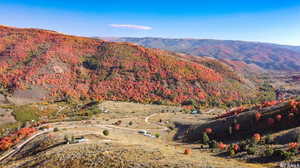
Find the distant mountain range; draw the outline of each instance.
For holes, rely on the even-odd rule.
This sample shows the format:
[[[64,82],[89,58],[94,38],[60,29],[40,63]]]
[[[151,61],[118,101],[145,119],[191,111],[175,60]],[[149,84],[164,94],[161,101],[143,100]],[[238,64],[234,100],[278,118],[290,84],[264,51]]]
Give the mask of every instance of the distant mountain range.
[[[281,45],[274,45],[276,46],[288,49],[298,52],[300,52],[300,46],[295,46]]]
[[[243,41],[223,40],[197,39],[176,39],[154,38],[133,38],[127,37],[125,38],[105,38],[103,39],[114,41],[130,42],[134,43],[150,48],[157,48],[181,53],[185,53],[197,56],[207,56],[216,58],[221,59],[227,59],[235,61],[243,61],[249,64],[255,64],[262,68],[269,70],[277,70],[300,71],[300,46],[295,46],[279,45],[270,43],[248,42]]]

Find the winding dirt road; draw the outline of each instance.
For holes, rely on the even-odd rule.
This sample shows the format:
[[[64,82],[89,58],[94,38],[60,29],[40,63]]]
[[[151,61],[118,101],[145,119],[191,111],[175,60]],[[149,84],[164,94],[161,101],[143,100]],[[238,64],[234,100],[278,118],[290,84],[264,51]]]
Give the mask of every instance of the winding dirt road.
[[[0,162],[9,157],[10,156],[12,156],[19,152],[22,148],[22,147],[38,136],[43,134],[49,132],[53,131],[53,129],[49,129],[47,130],[43,130],[45,131],[38,132],[30,137],[24,141],[17,145],[13,148],[5,153],[4,155],[0,157]]]
[[[13,148],[5,153],[4,155],[0,157],[0,162],[9,157],[14,155],[19,152],[22,148],[24,146],[32,140],[40,135],[53,131],[53,128],[46,130],[37,133],[33,135],[24,141],[17,145]],[[138,131],[142,129],[129,128],[125,127],[120,127],[115,125],[109,124],[104,125],[102,124],[97,124],[93,126],[96,127],[98,127],[106,129],[120,129],[137,132]],[[65,121],[67,122],[63,122],[49,123],[52,125],[57,125],[69,123],[68,124],[79,122],[77,121]],[[161,127],[158,129],[150,129],[153,130],[167,131],[168,129],[169,128],[156,124],[152,123],[150,124],[154,124],[156,126]],[[149,119],[159,114],[157,113],[155,113],[148,116],[144,118],[145,123],[149,123]],[[76,124],[75,126],[71,126],[61,127],[62,128],[73,128],[77,127]],[[86,121],[96,121],[94,120],[83,120]],[[49,124],[45,124],[43,125],[47,125]]]

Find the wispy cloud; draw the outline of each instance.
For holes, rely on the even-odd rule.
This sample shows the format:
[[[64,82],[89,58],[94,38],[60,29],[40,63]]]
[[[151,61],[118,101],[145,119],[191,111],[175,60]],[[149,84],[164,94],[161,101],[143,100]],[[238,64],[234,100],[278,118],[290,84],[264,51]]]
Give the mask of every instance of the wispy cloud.
[[[138,25],[124,24],[110,24],[109,26],[116,28],[123,28],[136,29],[147,30],[151,30],[152,28],[153,27]]]

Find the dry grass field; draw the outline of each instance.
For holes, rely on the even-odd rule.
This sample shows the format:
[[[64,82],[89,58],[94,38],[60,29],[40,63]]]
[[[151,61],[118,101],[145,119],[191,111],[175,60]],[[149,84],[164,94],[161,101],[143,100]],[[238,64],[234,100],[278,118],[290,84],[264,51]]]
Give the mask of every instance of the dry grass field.
[[[98,108],[103,108],[108,112],[95,115],[91,120],[81,121],[55,122],[50,124],[50,128],[57,128],[56,131],[41,135],[36,138],[24,146],[18,153],[11,157],[0,165],[4,168],[29,167],[68,167],[72,168],[81,167],[117,167],[140,168],[144,167],[155,168],[165,167],[196,168],[230,168],[234,167],[241,168],[249,168],[269,167],[273,164],[251,164],[241,160],[216,156],[208,149],[200,149],[198,144],[189,144],[173,140],[177,130],[176,128],[168,128],[175,122],[194,123],[205,122],[214,116],[211,110],[205,111],[201,114],[192,115],[179,107],[171,106],[147,105],[121,102],[103,102]],[[65,144],[65,137],[81,137],[85,138],[85,142],[73,144]],[[139,133],[140,130],[146,130],[154,137],[145,136]],[[191,149],[191,153],[187,155],[184,153],[185,149]],[[104,130],[110,131],[108,136],[103,135]],[[123,121],[118,125],[113,124],[118,121]]]

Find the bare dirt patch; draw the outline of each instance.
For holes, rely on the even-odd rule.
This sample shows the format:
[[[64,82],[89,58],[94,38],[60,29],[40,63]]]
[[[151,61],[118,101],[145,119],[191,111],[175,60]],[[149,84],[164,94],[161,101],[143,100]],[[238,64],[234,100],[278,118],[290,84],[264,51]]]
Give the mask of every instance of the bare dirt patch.
[[[125,115],[125,114],[131,117],[135,115],[137,115],[142,116],[140,115],[146,116],[154,113],[167,112],[178,112],[183,110],[181,107],[175,106],[154,105],[146,104],[133,103],[125,102],[120,102],[106,101],[100,104],[99,103],[99,108],[102,109],[107,110],[113,114],[118,115]]]
[[[16,121],[13,115],[12,114],[12,110],[8,109],[4,109],[0,108],[0,126],[3,125],[16,122]]]
[[[48,92],[44,89],[40,88],[41,87],[32,86],[32,88],[24,90],[16,90],[11,97],[8,97],[9,102],[10,102],[17,105],[21,105],[28,104],[32,103],[41,102],[43,98],[47,96]]]

